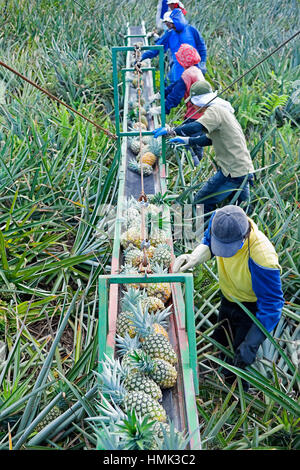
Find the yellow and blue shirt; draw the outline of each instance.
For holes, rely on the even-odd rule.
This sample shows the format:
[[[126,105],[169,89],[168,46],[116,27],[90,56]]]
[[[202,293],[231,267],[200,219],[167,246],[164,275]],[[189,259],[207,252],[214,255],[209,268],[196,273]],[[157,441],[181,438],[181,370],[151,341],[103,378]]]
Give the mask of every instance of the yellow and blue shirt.
[[[257,309],[256,317],[269,332],[276,326],[280,318],[284,300],[280,278],[281,270],[276,252],[273,246],[266,236],[260,231],[255,223],[249,218],[251,229],[249,240],[245,241],[241,249],[233,256],[229,258],[216,257],[217,262],[220,288],[225,298],[233,303],[236,299],[241,302],[257,302]],[[209,225],[204,235],[202,242],[208,246],[213,254],[210,243],[210,232],[213,215],[210,220]]]

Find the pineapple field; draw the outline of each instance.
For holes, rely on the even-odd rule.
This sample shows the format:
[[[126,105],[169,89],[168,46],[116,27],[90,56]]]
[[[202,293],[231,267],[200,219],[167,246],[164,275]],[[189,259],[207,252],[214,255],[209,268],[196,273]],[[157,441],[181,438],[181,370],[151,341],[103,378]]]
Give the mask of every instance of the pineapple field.
[[[157,1],[43,1],[1,0],[0,119],[0,450],[9,450],[281,450],[300,450],[299,359],[300,355],[299,268],[299,182],[300,68],[299,35],[231,86],[222,97],[230,102],[245,134],[256,172],[247,213],[274,245],[279,257],[285,302],[280,322],[259,349],[256,362],[238,375],[232,386],[224,382],[220,373],[223,364],[212,336],[217,325],[221,297],[215,258],[193,269],[193,299],[184,300],[189,286],[177,287],[178,278],[167,277],[175,257],[192,250],[189,238],[175,239],[176,224],[173,208],[191,204],[193,194],[213,173],[214,148],[205,146],[204,157],[195,168],[190,152],[153,138],[151,131],[162,124],[157,116],[149,118],[149,94],[160,89],[164,78],[158,57],[143,65],[149,69],[141,75],[132,70],[132,59],[142,45],[152,46],[155,42],[141,33],[154,30]],[[218,92],[227,87],[297,31],[300,8],[298,0],[184,1],[189,22],[201,32],[208,47],[207,78]],[[177,323],[178,310],[187,308],[189,300],[194,316],[187,332]],[[165,118],[173,127],[183,122],[184,110],[182,103]],[[110,285],[109,300],[100,285],[111,276],[128,280]],[[187,379],[185,344],[196,365],[188,358],[192,378]],[[113,52],[128,43],[136,50]],[[243,389],[242,379],[251,384],[248,393]],[[141,275],[153,275],[154,282],[146,282]],[[163,66],[167,74],[169,61],[165,53]],[[223,354],[232,357],[232,348],[224,348]],[[20,74],[41,88],[25,81]]]

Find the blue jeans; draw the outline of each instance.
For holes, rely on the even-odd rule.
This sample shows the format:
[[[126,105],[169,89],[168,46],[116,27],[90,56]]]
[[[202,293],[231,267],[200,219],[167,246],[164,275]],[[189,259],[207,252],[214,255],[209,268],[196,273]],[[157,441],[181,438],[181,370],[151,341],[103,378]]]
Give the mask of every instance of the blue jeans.
[[[239,189],[247,175],[233,178],[229,176],[225,177],[220,169],[202,186],[202,188],[196,193],[193,204],[204,204],[204,214],[215,210],[217,204],[229,197],[233,197],[236,193],[235,189]],[[250,199],[250,194],[249,183],[253,185],[253,174],[249,174],[248,179],[243,188],[239,190],[239,195],[237,201],[239,203]],[[219,194],[213,194],[215,193],[221,193]]]

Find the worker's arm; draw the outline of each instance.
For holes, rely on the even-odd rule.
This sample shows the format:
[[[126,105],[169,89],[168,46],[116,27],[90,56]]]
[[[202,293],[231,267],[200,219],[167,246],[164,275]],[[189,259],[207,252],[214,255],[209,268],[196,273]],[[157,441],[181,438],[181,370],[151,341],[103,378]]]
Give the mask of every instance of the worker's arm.
[[[176,135],[185,137],[187,136],[190,138],[183,143],[193,146],[194,145],[199,145],[203,147],[212,145],[212,141],[206,135],[207,130],[200,122],[194,121],[196,122],[186,124],[178,127],[175,129]],[[170,139],[170,143],[171,142],[177,143],[175,142],[181,143],[176,138],[174,139]]]
[[[256,313],[256,317],[268,332],[272,331],[278,323],[281,316],[282,308],[284,304],[284,299],[281,285],[280,272],[278,268],[265,267],[258,264],[251,258],[249,260],[249,268],[251,273],[252,285],[253,290],[257,298],[257,305],[258,309]],[[247,334],[244,340],[237,349],[234,359],[234,365],[242,368],[253,363],[255,359],[258,349],[266,337],[260,328],[255,324],[253,324]]]
[[[165,110],[166,114],[170,113],[171,109],[177,107],[180,103],[185,94],[186,90],[186,86],[182,78],[178,80],[173,84],[166,88],[165,93]]]
[[[207,73],[206,72],[207,49],[204,39],[197,29],[191,26],[192,29],[195,42],[196,48],[201,58],[201,63],[200,61],[199,66],[203,74]]]
[[[167,31],[155,42],[155,45],[163,45],[164,47],[164,52],[166,52],[168,50],[169,46],[169,39],[170,33],[171,32]],[[159,53],[159,51],[157,50],[148,50],[143,53],[141,57],[141,61],[145,60],[146,59],[150,59],[156,57]]]

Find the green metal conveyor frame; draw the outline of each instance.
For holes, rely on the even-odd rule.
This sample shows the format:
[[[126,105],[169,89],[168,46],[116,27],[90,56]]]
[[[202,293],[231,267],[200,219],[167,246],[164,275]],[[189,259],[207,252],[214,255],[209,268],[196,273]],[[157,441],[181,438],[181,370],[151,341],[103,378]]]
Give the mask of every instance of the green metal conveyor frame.
[[[141,47],[141,50],[147,50],[154,49],[159,51],[160,88],[161,97],[161,126],[165,125],[164,88],[164,55],[163,46],[149,46],[147,41],[144,23],[142,23],[142,34],[133,34],[129,26],[126,38],[126,46],[112,48],[113,76],[116,125],[116,131],[121,151],[121,158],[119,170],[119,182],[118,201],[112,257],[111,274],[99,276],[99,323],[98,332],[99,354],[99,371],[101,371],[101,362],[105,356],[112,357],[116,356],[115,343],[116,320],[118,312],[118,302],[120,291],[120,285],[125,284],[166,282],[171,284],[172,290],[172,301],[174,313],[173,328],[178,343],[177,348],[179,359],[180,384],[178,385],[179,393],[177,399],[181,402],[177,408],[184,416],[184,427],[192,437],[189,444],[190,450],[197,450],[201,449],[196,396],[199,392],[199,385],[197,369],[197,360],[193,292],[193,275],[185,273],[172,273],[161,275],[125,275],[119,274],[121,250],[120,245],[122,218],[122,204],[124,199],[126,168],[127,140],[129,136],[137,136],[141,133],[128,131],[127,122],[129,91],[129,86],[126,80],[126,74],[134,70],[130,65],[129,55],[136,49],[130,43],[133,38],[143,38],[146,45]],[[120,85],[118,81],[117,55],[121,52],[127,52],[126,67],[121,70],[124,96],[123,111],[123,126],[121,131],[120,119],[119,96]],[[162,154],[159,160],[159,184],[163,194],[166,190],[167,167],[165,155],[165,139],[162,138]],[[171,229],[169,209],[165,207],[165,217],[169,222],[169,232],[171,235]],[[152,79],[154,83],[154,67],[146,67],[141,70],[147,72],[152,72]],[[154,125],[158,126],[158,116],[153,116]],[[142,135],[151,135],[152,131],[142,131]],[[171,247],[173,242],[170,234],[170,241]],[[182,285],[185,289],[183,294]]]

